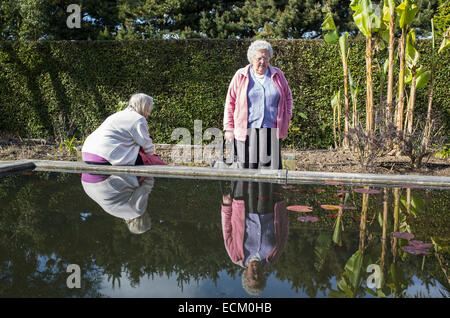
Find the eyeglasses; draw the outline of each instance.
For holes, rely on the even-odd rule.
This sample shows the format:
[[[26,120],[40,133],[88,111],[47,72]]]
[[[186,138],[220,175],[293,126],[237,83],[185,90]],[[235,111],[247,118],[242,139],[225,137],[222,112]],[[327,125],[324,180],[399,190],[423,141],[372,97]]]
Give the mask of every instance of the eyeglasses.
[[[269,61],[270,57],[268,56],[261,56],[263,57],[261,57],[256,58],[255,56],[254,60],[258,61],[256,62]]]

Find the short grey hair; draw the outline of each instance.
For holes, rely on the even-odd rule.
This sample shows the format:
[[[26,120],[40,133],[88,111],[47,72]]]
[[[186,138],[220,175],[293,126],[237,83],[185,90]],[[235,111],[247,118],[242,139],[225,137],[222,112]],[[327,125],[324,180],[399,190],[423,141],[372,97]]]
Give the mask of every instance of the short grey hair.
[[[140,216],[136,218],[132,219],[125,219],[125,223],[126,223],[130,232],[134,234],[141,234],[151,229],[151,217],[150,217],[148,212],[146,211],[145,213]]]
[[[247,266],[242,272],[241,278],[242,284],[243,289],[250,295],[256,296],[260,295],[265,288],[266,286],[267,276],[263,274],[261,278],[257,281],[256,286],[251,286],[249,279],[247,275],[248,270]]]
[[[143,116],[146,112],[149,113],[152,111],[153,107],[153,98],[145,94],[141,93],[137,93],[132,95],[128,103],[128,107]]]
[[[249,48],[248,47],[247,56],[248,60],[251,64],[251,61],[256,52],[260,50],[267,50],[271,59],[273,56],[273,52],[272,47],[270,43],[264,40],[257,40],[253,42],[252,42]]]

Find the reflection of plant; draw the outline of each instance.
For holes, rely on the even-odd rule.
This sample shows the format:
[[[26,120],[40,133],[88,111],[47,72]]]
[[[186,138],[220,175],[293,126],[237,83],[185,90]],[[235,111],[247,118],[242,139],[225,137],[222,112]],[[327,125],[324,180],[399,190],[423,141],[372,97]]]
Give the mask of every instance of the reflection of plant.
[[[342,276],[337,285],[337,290],[331,290],[328,297],[349,297],[353,298],[362,292],[361,283],[362,285],[362,274],[363,252],[359,250],[351,256],[345,265],[344,272]]]

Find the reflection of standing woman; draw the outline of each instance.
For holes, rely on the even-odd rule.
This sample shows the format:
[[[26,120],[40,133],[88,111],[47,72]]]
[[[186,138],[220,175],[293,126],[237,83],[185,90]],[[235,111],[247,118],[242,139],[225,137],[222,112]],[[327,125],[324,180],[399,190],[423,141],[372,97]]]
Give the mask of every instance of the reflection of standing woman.
[[[224,111],[224,122],[225,140],[234,141],[238,160],[244,168],[252,168],[281,169],[281,149],[279,139],[287,137],[289,122],[292,116],[292,95],[286,79],[281,70],[270,65],[269,62],[273,55],[272,47],[267,41],[257,40],[250,45],[247,54],[250,64],[236,72],[229,86]]]
[[[288,236],[288,219],[286,211],[286,202],[281,198],[277,184],[235,181],[230,192],[223,192],[221,212],[222,228],[224,241],[227,252],[232,262],[246,269],[242,272],[242,283],[245,290],[252,295],[258,295],[265,287],[267,276],[263,269],[277,262],[286,245]]]

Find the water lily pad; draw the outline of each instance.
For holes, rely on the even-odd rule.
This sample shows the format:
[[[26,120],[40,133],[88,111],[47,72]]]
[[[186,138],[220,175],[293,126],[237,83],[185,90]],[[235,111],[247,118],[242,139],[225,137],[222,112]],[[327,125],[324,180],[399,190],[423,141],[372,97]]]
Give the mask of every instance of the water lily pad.
[[[288,206],[287,209],[294,212],[312,212],[312,207],[308,206],[298,205],[294,205],[292,206]]]
[[[413,246],[405,246],[401,247],[403,251],[407,252],[407,253],[415,255],[419,255],[419,249],[418,249]]]
[[[402,249],[403,250],[408,253],[410,254],[417,255],[428,255],[432,253],[422,248],[420,248],[413,246],[409,245],[407,246],[403,246]]]
[[[409,242],[410,246],[413,246],[417,248],[425,249],[432,248],[433,246],[433,244],[429,243],[425,243],[421,241],[417,240],[413,240]]]
[[[337,210],[341,209],[341,206],[337,205],[321,205],[320,207],[326,210]]]
[[[370,189],[358,188],[359,189],[354,189],[354,192],[360,193],[373,194],[377,194],[382,193],[378,190],[374,189]]]
[[[414,235],[410,233],[402,232],[392,232],[392,235],[397,238],[405,239],[410,240],[414,238]]]
[[[313,223],[318,221],[318,218],[313,216],[301,216],[297,218],[298,221],[303,222],[309,222]]]
[[[346,206],[340,205],[338,206],[344,210],[356,210],[356,207],[350,206]]]
[[[343,197],[344,195],[345,194],[349,192],[345,190],[341,190],[335,195],[338,197]]]
[[[295,189],[295,186],[291,185],[283,185],[282,188],[285,189]]]

